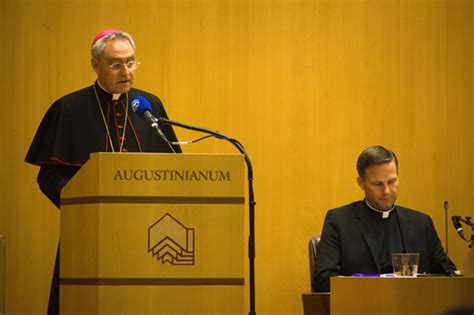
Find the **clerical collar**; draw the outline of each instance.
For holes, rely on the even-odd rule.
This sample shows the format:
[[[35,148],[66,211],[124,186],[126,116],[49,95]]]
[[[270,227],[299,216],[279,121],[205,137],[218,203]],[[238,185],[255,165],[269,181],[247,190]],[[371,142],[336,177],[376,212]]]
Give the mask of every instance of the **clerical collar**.
[[[106,92],[112,95],[112,100],[119,100],[121,94],[116,94],[112,93],[106,89],[100,84],[99,80],[97,80],[97,82],[100,88]]]
[[[385,219],[389,218],[391,212],[395,209],[395,205],[393,205],[391,209],[383,211],[378,209],[377,209],[368,203],[367,199],[364,200],[367,206],[372,210],[376,212],[381,213],[383,219]]]

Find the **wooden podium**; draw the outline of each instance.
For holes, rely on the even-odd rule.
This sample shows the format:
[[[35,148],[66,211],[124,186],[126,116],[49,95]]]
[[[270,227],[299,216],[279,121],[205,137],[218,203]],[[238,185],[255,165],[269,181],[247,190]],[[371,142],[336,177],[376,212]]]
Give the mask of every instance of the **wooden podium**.
[[[64,188],[61,197],[60,304],[61,314],[240,314],[245,313],[244,272],[246,240],[244,236],[245,182],[244,158],[240,155],[208,155],[133,153],[120,154],[108,153],[93,153],[90,159]]]

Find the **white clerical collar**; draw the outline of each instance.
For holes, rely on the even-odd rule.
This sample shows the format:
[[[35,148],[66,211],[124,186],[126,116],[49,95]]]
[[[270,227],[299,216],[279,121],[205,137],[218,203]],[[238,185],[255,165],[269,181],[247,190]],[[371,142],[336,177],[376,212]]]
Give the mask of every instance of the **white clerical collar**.
[[[111,92],[106,89],[101,85],[99,80],[97,80],[97,82],[101,89],[102,89],[106,92],[110,94],[112,94],[112,100],[117,100],[119,99],[121,94],[119,93],[120,94],[115,94]]]
[[[389,218],[391,212],[395,209],[395,205],[393,205],[391,209],[383,211],[375,208],[376,207],[371,206],[365,198],[365,202],[368,207],[372,210],[382,214],[382,218],[385,219]]]

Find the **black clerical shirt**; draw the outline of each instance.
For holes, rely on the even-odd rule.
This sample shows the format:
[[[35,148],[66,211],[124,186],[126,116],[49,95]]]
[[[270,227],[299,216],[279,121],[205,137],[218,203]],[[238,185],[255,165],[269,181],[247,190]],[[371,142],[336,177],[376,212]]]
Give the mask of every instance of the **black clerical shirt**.
[[[391,211],[389,213],[387,218],[383,218],[383,213],[367,207],[367,209],[372,226],[380,265],[382,273],[392,273],[393,271],[391,257],[391,253],[401,253],[405,251],[400,231],[396,207]]]

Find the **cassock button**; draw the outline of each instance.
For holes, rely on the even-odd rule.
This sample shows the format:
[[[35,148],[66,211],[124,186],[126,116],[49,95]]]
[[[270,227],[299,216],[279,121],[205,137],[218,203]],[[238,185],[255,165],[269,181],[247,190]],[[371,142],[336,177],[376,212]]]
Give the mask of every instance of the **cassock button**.
[[[117,117],[121,117],[122,115],[122,114],[117,112],[116,115]]]
[[[114,105],[118,105],[119,103],[119,101],[118,100],[114,100],[113,103]]]
[[[120,138],[121,141],[125,141],[126,139],[126,137],[122,136]]]
[[[128,149],[124,148],[122,148],[122,152],[128,152]]]
[[[119,129],[123,129],[124,128],[123,125],[117,125],[118,130]]]

